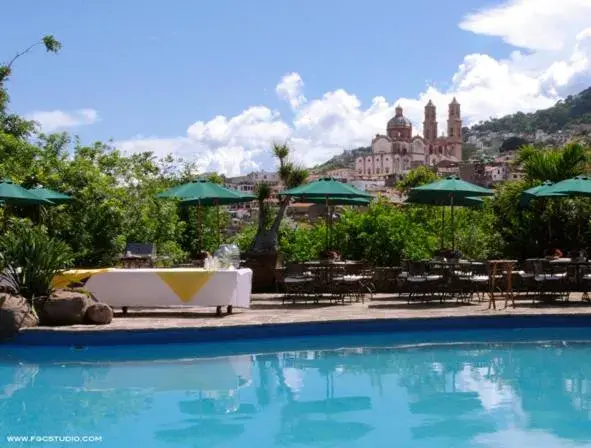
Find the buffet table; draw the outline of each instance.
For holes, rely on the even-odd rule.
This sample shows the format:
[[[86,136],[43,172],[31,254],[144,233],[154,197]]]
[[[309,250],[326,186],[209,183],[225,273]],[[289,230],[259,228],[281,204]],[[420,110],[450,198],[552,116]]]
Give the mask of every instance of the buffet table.
[[[215,306],[219,315],[223,306],[227,307],[228,314],[232,312],[232,307],[249,308],[252,283],[252,273],[251,269],[225,270],[217,270],[213,271],[195,268],[145,269],[127,269],[107,268],[105,269],[83,269],[67,271],[53,279],[52,286],[56,288],[77,287],[83,288],[91,293],[100,301],[114,307],[122,307],[125,314],[128,307],[204,306],[203,307]]]

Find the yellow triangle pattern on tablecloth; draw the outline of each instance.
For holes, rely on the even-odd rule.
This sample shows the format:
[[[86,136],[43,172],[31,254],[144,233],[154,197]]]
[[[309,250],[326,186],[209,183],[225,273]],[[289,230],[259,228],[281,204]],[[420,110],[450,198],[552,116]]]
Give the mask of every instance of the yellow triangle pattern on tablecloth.
[[[158,272],[157,275],[171,288],[181,301],[185,302],[189,302],[195,295],[209,280],[213,274],[213,272],[203,271],[194,271],[180,272]]]
[[[109,268],[104,268],[102,269],[83,269],[69,270],[62,273],[54,277],[52,281],[51,285],[53,289],[66,288],[70,287],[73,283],[76,286],[84,285],[88,279],[94,275],[101,273],[106,272],[110,270]]]

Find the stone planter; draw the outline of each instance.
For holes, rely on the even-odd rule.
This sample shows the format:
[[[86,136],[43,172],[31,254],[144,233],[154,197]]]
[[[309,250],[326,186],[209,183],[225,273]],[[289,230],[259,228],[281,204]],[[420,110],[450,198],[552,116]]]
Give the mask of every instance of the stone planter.
[[[261,293],[262,292],[275,292],[276,288],[275,270],[277,263],[278,256],[277,253],[264,253],[250,252],[245,254],[245,267],[250,268],[253,272],[253,281],[252,288],[253,292]]]

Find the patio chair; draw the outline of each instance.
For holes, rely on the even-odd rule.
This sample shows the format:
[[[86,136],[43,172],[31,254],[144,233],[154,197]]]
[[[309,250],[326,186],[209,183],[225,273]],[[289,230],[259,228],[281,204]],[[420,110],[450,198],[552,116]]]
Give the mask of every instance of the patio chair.
[[[582,301],[587,302],[591,302],[591,299],[589,293],[591,290],[591,265],[587,263],[583,265],[579,265],[578,270],[578,291],[582,293]]]
[[[527,259],[512,273],[514,274],[513,283],[513,289],[514,293],[523,298],[528,298],[537,296],[539,287],[538,283],[535,279],[535,276],[533,262],[537,259]]]
[[[432,274],[427,270],[427,261],[408,261],[408,275],[406,279],[408,286],[408,302],[410,303],[414,298],[418,298],[420,301],[424,301],[428,298],[433,298],[436,291],[441,289],[443,278],[442,274]]]
[[[304,265],[292,263],[288,263],[284,268],[276,268],[275,272],[277,284],[283,289],[284,293],[282,297],[282,303],[285,303],[285,299],[291,299],[294,304],[298,300],[302,300],[306,301],[312,297],[312,289],[314,278],[309,272],[307,272]]]
[[[343,276],[335,277],[334,281],[341,284],[340,286],[344,289],[345,293],[348,297],[353,298],[358,302],[360,301],[364,303],[365,294],[369,294],[371,300],[376,289],[374,282],[375,269],[364,263],[357,263],[344,266]]]
[[[551,266],[547,260],[537,259],[532,261],[534,272],[534,278],[538,286],[538,291],[537,298],[541,301],[547,301],[556,299],[557,297],[568,300],[567,273],[565,269],[564,271],[557,266]]]
[[[469,302],[475,293],[479,302],[483,301],[485,297],[490,291],[490,282],[491,278],[490,265],[484,262],[472,262],[465,268],[470,270],[469,272],[465,272],[465,280],[470,297],[469,298]]]
[[[154,244],[150,243],[127,243],[124,253],[120,257],[119,259],[124,268],[132,268],[153,267],[156,260],[156,248]]]

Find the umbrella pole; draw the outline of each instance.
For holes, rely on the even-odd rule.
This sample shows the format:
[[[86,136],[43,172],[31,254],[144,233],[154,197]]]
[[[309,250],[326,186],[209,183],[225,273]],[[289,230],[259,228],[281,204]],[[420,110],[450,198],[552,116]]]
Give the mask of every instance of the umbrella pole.
[[[445,204],[442,208],[442,212],[441,233],[441,249],[444,249],[444,235],[445,217]]]
[[[333,249],[332,238],[333,234],[334,218],[334,213],[335,209],[334,205],[332,206],[330,206],[330,234],[329,245],[331,250]]]
[[[454,216],[454,202],[453,200],[454,198],[452,194],[451,199],[451,221],[452,241],[452,251],[456,250],[455,249],[455,235]]]
[[[330,243],[329,236],[329,223],[330,219],[329,214],[330,213],[329,208],[328,197],[327,195],[325,199],[326,215],[326,252],[330,251],[329,250]]]
[[[216,207],[217,219],[217,242],[218,247],[219,247],[221,243],[220,216],[219,203]]]
[[[5,203],[4,205],[3,216],[3,224],[2,222],[3,229],[3,233],[7,231],[8,223],[8,204]]]
[[[199,246],[200,251],[204,251],[203,244],[203,229],[202,214],[201,205],[199,201],[197,208],[198,227],[199,239]]]

